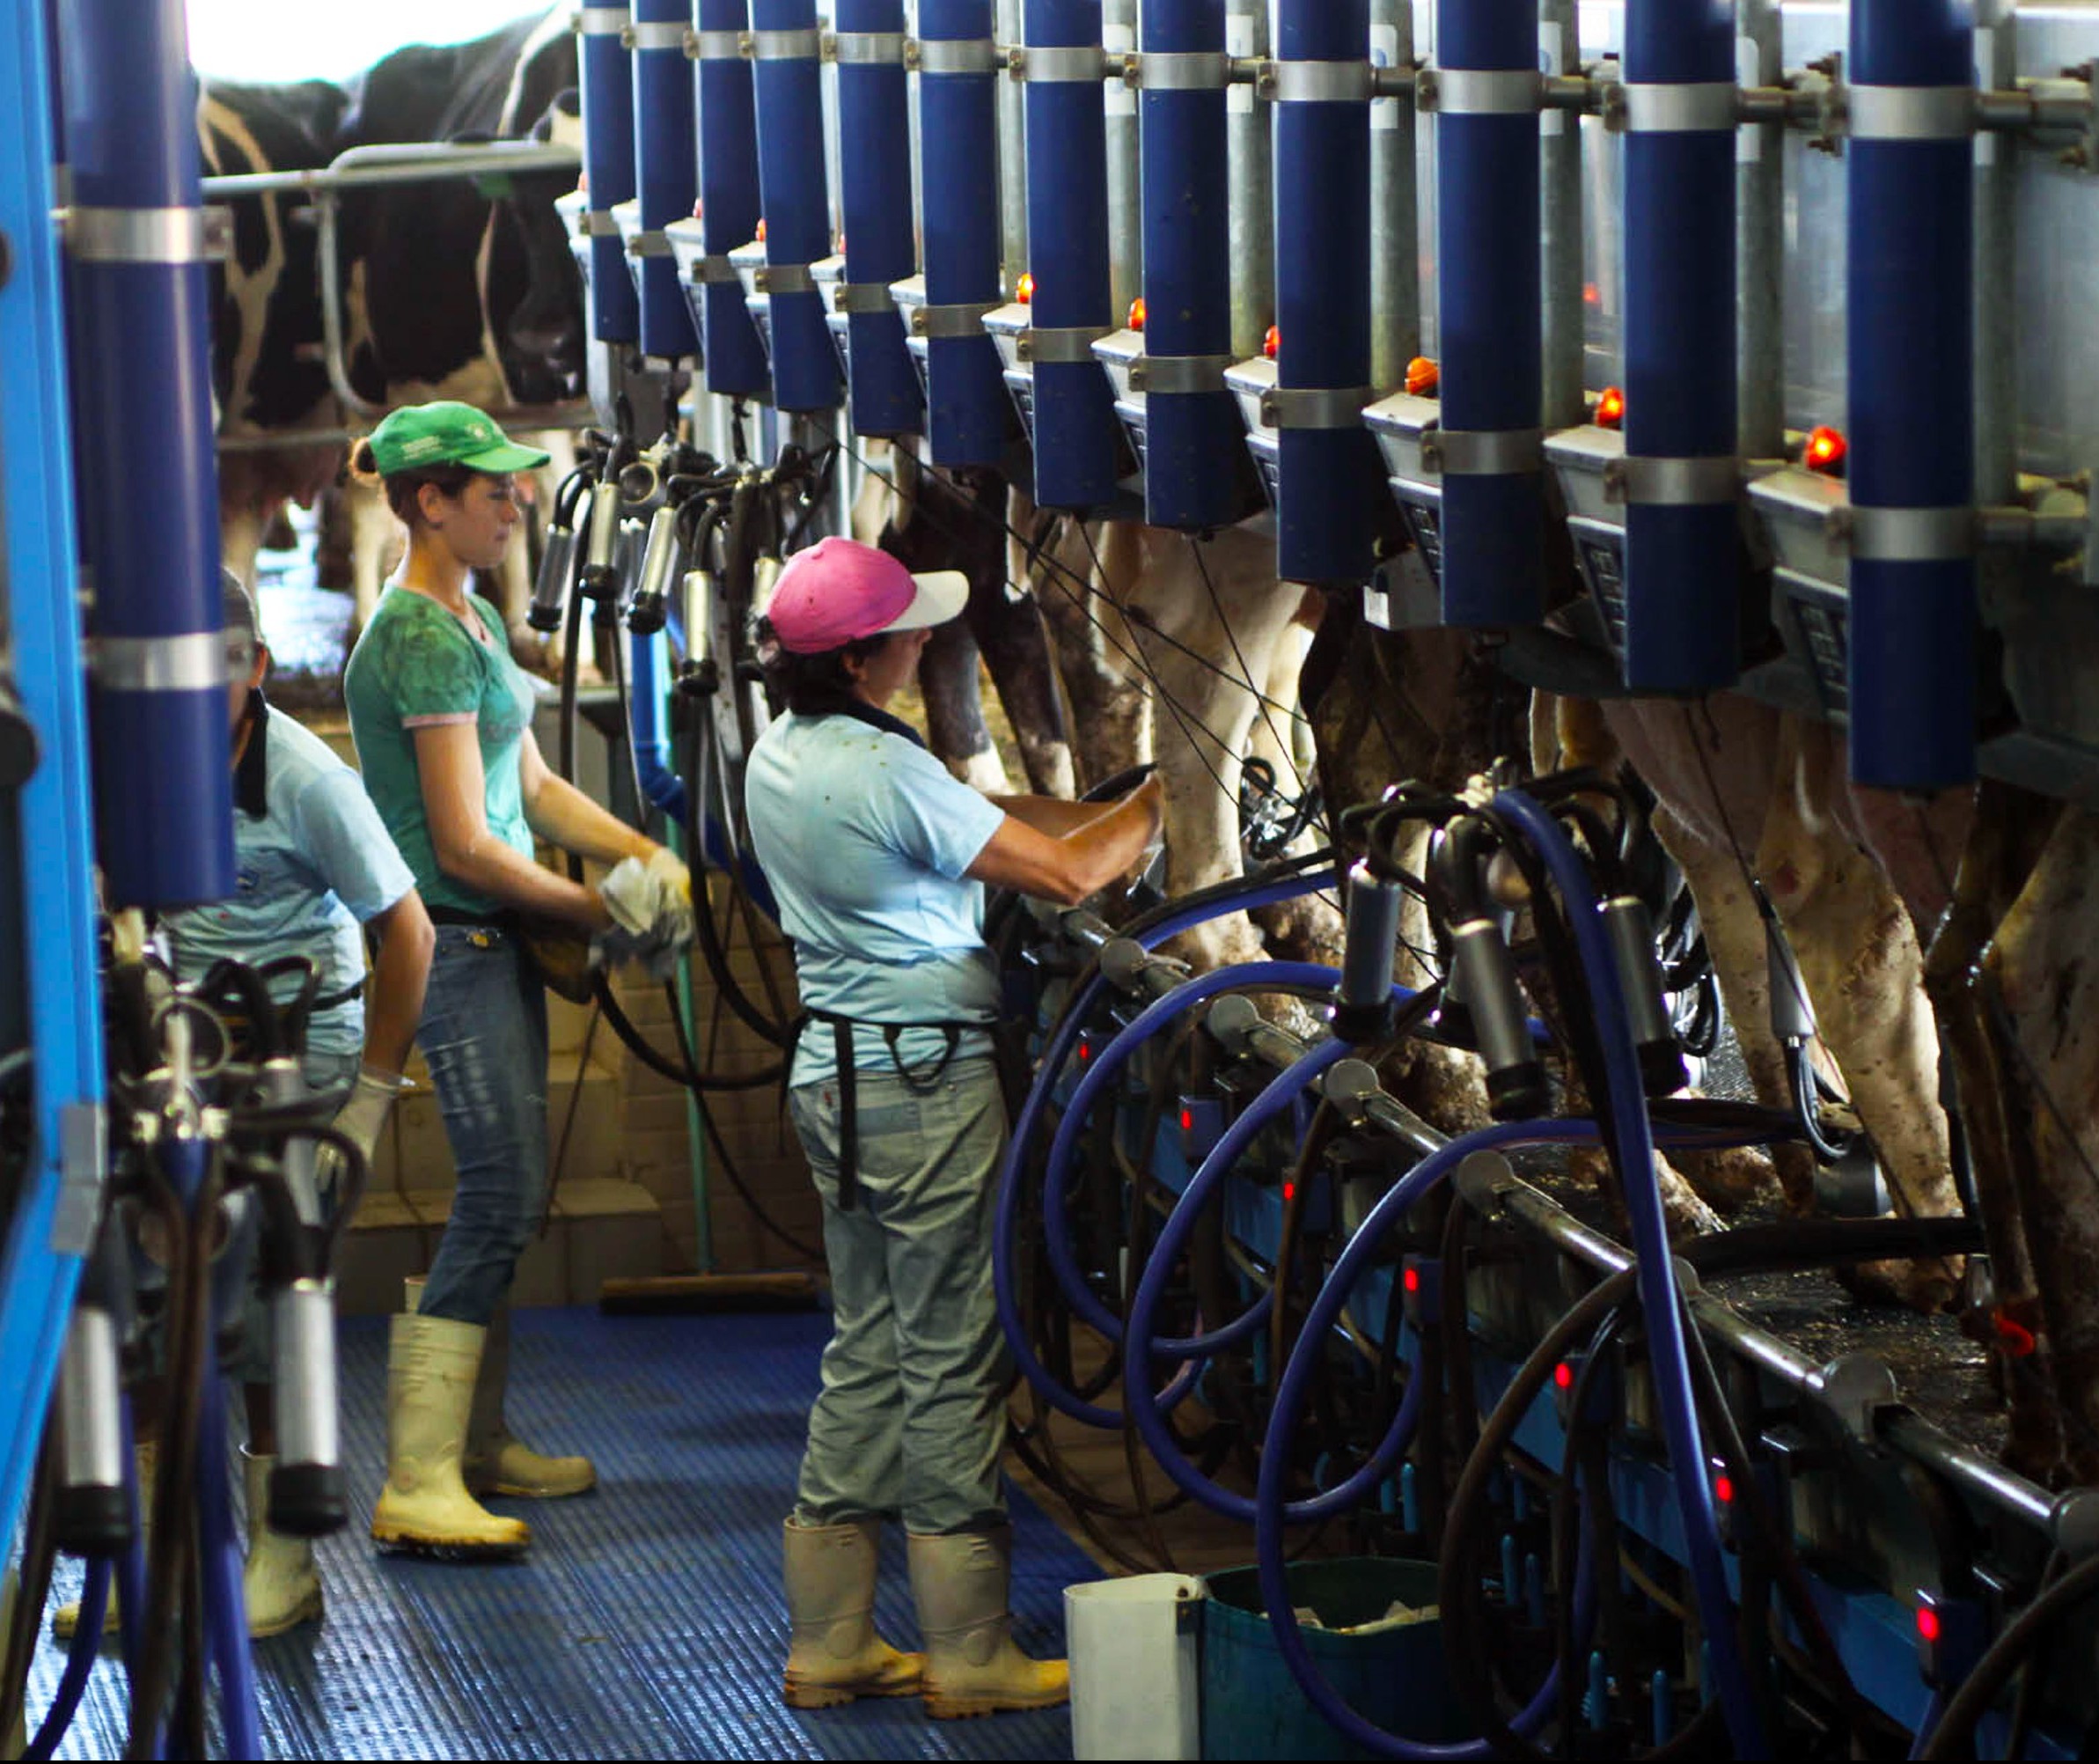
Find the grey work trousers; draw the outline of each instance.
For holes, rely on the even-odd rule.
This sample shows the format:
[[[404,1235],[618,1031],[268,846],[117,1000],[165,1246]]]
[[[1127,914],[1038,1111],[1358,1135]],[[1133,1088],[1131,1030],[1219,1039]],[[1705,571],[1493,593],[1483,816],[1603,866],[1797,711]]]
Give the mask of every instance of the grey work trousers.
[[[996,1172],[1006,1134],[1003,1102],[992,1060],[954,1060],[939,1077],[921,1085],[876,1069],[857,1072],[857,1195],[850,1210],[838,1207],[839,1092],[835,1082],[796,1087],[789,1109],[824,1204],[824,1236],[833,1296],[834,1331],[821,1359],[821,1391],[811,1411],[795,1510],[796,1523],[817,1527],[869,1517],[901,1518],[911,1532],[930,1534],[990,1529],[1004,1522],[998,1466],[1003,1442],[1008,1362],[994,1305],[990,1252]]]

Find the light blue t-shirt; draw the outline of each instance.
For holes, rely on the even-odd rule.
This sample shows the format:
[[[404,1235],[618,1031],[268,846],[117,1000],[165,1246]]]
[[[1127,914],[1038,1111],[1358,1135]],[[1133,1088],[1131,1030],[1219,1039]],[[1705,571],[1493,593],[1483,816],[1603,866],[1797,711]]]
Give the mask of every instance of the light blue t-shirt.
[[[782,927],[793,943],[803,1003],[854,1018],[858,1069],[894,1072],[889,1045],[871,1023],[995,1019],[1000,994],[993,957],[982,939],[983,889],[963,876],[1002,824],[1004,811],[950,774],[930,753],[903,738],[843,716],[805,717],[789,714],[773,724],[753,746],[746,767],[745,803],[753,846],[779,903]],[[789,1079],[796,1085],[823,1082],[836,1075],[831,1026],[812,1022],[800,1036]],[[910,1069],[938,1062],[947,1046],[941,1032],[923,1029],[901,1034],[897,1053]],[[989,1053],[988,1035],[966,1035],[956,1051],[960,1057]]]
[[[235,841],[238,891],[231,899],[172,912],[162,920],[180,980],[194,981],[222,957],[255,965],[285,955],[306,955],[320,967],[319,996],[326,998],[360,986],[366,973],[359,925],[399,902],[415,884],[357,776],[323,741],[292,718],[261,706],[236,777]],[[306,1036],[309,1054],[353,1055],[362,1050],[364,1024],[362,996],[355,996],[312,1018]],[[281,1003],[296,994],[297,983],[285,980],[273,989]]]

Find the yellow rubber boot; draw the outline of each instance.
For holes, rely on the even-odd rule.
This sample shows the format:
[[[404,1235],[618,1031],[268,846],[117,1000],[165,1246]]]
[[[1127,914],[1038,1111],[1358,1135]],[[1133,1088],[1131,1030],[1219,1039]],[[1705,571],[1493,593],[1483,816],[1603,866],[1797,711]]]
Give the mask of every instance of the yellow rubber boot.
[[[993,1532],[908,1537],[910,1577],[926,1648],[923,1690],[928,1713],[938,1720],[1059,1706],[1068,1700],[1068,1666],[1065,1659],[1038,1661],[1020,1652],[1009,1635],[1010,1531],[1005,1527]]]
[[[809,1709],[832,1707],[863,1696],[904,1696],[921,1693],[924,1657],[901,1652],[879,1637],[871,1617],[877,1564],[878,1522],[871,1519],[824,1527],[804,1527],[789,1520],[783,1528],[783,1576],[790,1621],[790,1645],[782,1694],[789,1706]]]
[[[383,1544],[461,1554],[515,1554],[530,1544],[530,1529],[520,1520],[489,1513],[468,1493],[460,1474],[462,1448],[486,1333],[482,1327],[409,1312],[391,1319],[388,1374],[388,1474],[374,1509],[371,1535]]]
[[[135,1465],[138,1477],[141,1528],[150,1526],[158,1460],[158,1441],[148,1439],[135,1444]],[[52,1614],[51,1628],[55,1638],[70,1641],[77,1629],[80,1612],[77,1599],[57,1607]],[[103,1634],[116,1635],[121,1626],[115,1577],[113,1574],[110,1591],[105,1606]]]
[[[243,1574],[243,1597],[250,1637],[260,1639],[279,1635],[304,1622],[320,1620],[324,1611],[323,1592],[310,1540],[275,1532],[268,1524],[268,1483],[275,1459],[242,1452],[246,1497],[248,1546]]]

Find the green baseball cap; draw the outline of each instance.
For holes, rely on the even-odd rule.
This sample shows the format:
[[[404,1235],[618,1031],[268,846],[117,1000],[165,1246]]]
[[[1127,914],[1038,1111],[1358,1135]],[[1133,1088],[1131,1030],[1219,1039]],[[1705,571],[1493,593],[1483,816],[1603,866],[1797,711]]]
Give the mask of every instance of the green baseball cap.
[[[370,437],[374,464],[380,476],[447,465],[459,465],[489,474],[503,474],[541,467],[548,462],[549,453],[517,445],[482,411],[465,402],[445,401],[399,408],[385,418]]]

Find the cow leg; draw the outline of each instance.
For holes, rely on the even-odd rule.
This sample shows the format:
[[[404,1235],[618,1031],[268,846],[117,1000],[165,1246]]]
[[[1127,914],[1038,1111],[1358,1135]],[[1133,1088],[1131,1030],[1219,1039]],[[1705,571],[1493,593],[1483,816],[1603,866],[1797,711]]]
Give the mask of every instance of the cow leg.
[[[1037,555],[1023,561],[1015,577],[1030,584],[1051,642],[1069,715],[1075,787],[1085,790],[1152,756],[1154,708],[1132,658],[1136,654],[1120,606],[1091,574],[1091,550],[1076,520],[1067,518],[1052,522]],[[1116,523],[1105,527],[1097,541],[1103,577],[1134,585],[1141,568],[1141,543],[1134,530]]]
[[[1274,641],[1259,686],[1267,702],[1251,724],[1249,751],[1272,768],[1279,790],[1295,800],[1318,788],[1317,773],[1310,755],[1300,755],[1300,739],[1308,728],[1298,713],[1301,675],[1324,608],[1325,597],[1315,590],[1306,590],[1293,617]],[[1322,895],[1308,895],[1258,911],[1254,915],[1273,950],[1291,959],[1338,963],[1342,951],[1342,919],[1331,901]],[[1310,823],[1287,849],[1295,856],[1313,850],[1318,837],[1317,823]],[[1330,824],[1337,809],[1326,803],[1322,810]]]
[[[928,746],[958,778],[990,795],[1009,794],[1012,788],[984,717],[980,682],[980,656],[965,621],[958,620],[937,628],[930,636],[919,661],[919,681],[926,712]]]
[[[1937,1041],[1922,989],[1921,957],[1909,916],[1881,864],[1846,836],[1835,818],[1832,779],[1841,778],[1842,757],[1826,727],[1784,719],[1778,789],[1765,824],[1756,866],[1787,929],[1804,983],[1816,1008],[1821,1038],[1843,1075],[1853,1107],[1872,1137],[1899,1214],[1941,1217],[1960,1210],[1951,1176],[1947,1121],[1937,1099]],[[1863,1271],[1866,1280],[1922,1310],[1943,1309],[1958,1290],[1957,1262],[1929,1258],[1910,1264],[1882,1264]]]
[[[1013,732],[1031,792],[1069,798],[1075,795],[1074,763],[1047,638],[1033,599],[1016,592],[1008,566],[1008,488],[1004,478],[987,473],[975,489],[972,507],[981,526],[981,543],[972,547],[969,624]],[[1030,511],[1024,498],[1016,496],[1011,502],[1024,514]]]
[[[2093,1204],[2095,1156],[2099,1150],[2094,1101],[2099,1095],[2099,958],[2090,940],[2091,878],[2099,865],[2099,819],[2074,809],[2062,814],[2037,865],[1998,932],[1982,983],[1998,991],[2018,1081],[2010,1088],[2032,1127],[2032,1178],[2020,1195],[2044,1327],[2066,1424],[2066,1456],[2072,1481],[2099,1481],[2099,1208]]]

